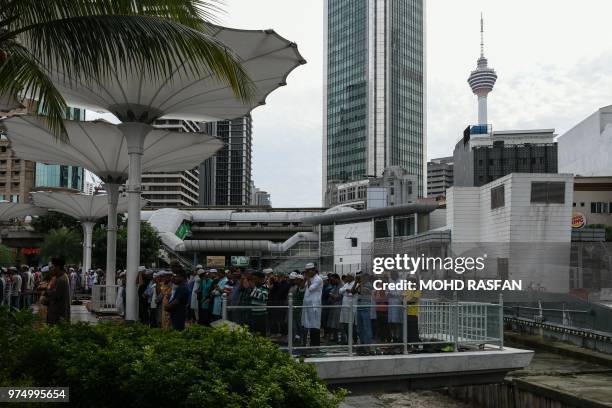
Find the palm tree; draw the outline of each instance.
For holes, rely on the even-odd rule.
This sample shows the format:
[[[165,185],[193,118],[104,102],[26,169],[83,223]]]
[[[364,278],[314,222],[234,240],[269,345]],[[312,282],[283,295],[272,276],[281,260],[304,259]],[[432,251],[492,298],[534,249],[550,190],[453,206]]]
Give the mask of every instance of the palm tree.
[[[230,86],[238,98],[249,101],[253,93],[253,85],[242,67],[238,57],[210,35],[211,25],[220,9],[216,0],[0,0],[0,103],[15,101],[19,94],[38,101],[38,112],[46,116],[48,126],[58,138],[67,139],[62,118],[67,108],[66,102],[49,77],[48,72],[61,71],[69,79],[78,76],[94,79],[102,79],[114,69],[134,69],[143,70],[153,76],[167,76],[186,59],[194,62],[189,67],[190,72],[211,74]]]
[[[46,261],[53,257],[61,257],[68,263],[76,263],[81,261],[82,247],[81,240],[81,236],[75,231],[70,230],[64,227],[65,228],[55,229],[50,231],[45,235],[44,240],[41,246],[41,257]]]

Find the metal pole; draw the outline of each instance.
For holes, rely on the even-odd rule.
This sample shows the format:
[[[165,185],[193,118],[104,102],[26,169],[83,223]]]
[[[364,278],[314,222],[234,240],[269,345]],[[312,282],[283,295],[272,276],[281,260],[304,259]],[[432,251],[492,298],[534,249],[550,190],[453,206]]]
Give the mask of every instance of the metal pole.
[[[408,319],[407,315],[408,309],[407,297],[404,295],[402,300],[403,304],[402,311],[403,318],[402,319],[403,324],[402,329],[403,354],[408,354]]]
[[[222,320],[228,320],[227,307],[227,293],[223,293],[222,296]]]
[[[348,352],[349,356],[353,356],[353,329],[354,315],[353,317],[354,309],[354,305],[355,297],[354,294],[351,298],[350,307],[349,317],[348,330],[348,337],[347,341],[348,345]]]
[[[91,269],[92,245],[92,235],[95,222],[87,221],[82,221],[81,224],[83,231],[83,245],[84,249],[82,262],[84,271],[87,272]]]
[[[458,344],[459,340],[458,336],[459,326],[459,304],[457,294],[457,292],[454,292],[454,298],[453,309],[454,309],[452,321],[453,321],[453,332],[454,350],[456,353],[459,349],[459,345]]]
[[[129,159],[129,170],[127,190],[128,196],[128,229],[127,254],[126,295],[126,302],[125,321],[134,321],[138,320],[138,300],[136,282],[140,260],[141,183],[142,169],[142,159],[145,138],[152,128],[149,124],[131,122],[117,125],[126,139]]]
[[[117,235],[117,216],[118,194],[119,184],[109,182],[104,184],[108,195],[108,206],[107,229],[107,249],[106,272],[106,285],[115,285],[116,273],[116,257]]]
[[[288,297],[288,320],[287,324],[288,332],[287,336],[288,340],[288,351],[290,355],[293,355],[293,299],[293,294],[289,292]]]
[[[500,346],[500,350],[504,350],[504,326],[503,322],[504,316],[504,309],[503,294],[500,293],[499,298],[499,326]]]

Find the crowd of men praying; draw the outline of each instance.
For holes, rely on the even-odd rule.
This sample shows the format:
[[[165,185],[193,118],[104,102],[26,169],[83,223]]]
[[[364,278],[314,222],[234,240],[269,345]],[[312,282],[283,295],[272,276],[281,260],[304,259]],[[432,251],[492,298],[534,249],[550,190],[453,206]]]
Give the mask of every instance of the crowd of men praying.
[[[302,271],[296,270],[290,273],[277,273],[272,269],[255,270],[234,268],[228,269],[205,268],[199,264],[188,273],[178,261],[172,261],[168,270],[156,270],[139,267],[137,280],[138,308],[140,322],[154,328],[182,330],[189,324],[209,325],[224,318],[235,323],[246,326],[254,333],[287,342],[291,336],[293,346],[316,349],[323,342],[328,345],[348,344],[350,335],[360,354],[373,353],[372,344],[397,344],[403,341],[405,321],[408,343],[418,343],[419,291],[375,290],[370,276],[363,272],[339,274],[331,273],[321,274],[313,263],[307,263]],[[105,284],[103,270],[94,270],[84,273],[76,268],[66,268],[62,259],[54,258],[49,264],[36,269],[26,265],[0,269],[0,304],[16,309],[26,308],[36,304],[38,311],[49,324],[70,318],[70,306],[77,293],[91,294],[93,286]],[[125,271],[119,271],[117,279],[116,306],[120,314],[124,315],[126,276]],[[396,271],[378,278],[398,285],[401,279]]]
[[[418,326],[419,291],[406,291],[374,290],[370,275],[362,272],[346,273],[342,276],[334,273],[320,274],[313,262],[306,264],[302,271],[296,270],[290,273],[275,273],[274,269],[253,270],[204,268],[199,264],[188,274],[178,262],[172,262],[168,271],[155,271],[140,267],[138,277],[139,317],[142,323],[155,327],[182,330],[189,324],[209,325],[224,318],[235,323],[248,326],[251,331],[260,335],[285,340],[292,334],[294,347],[318,348],[323,340],[327,344],[347,344],[351,332],[355,343],[364,346],[356,348],[361,355],[374,351],[366,345],[384,343],[402,343],[403,337],[404,312],[406,317],[408,343],[419,343]],[[391,283],[399,283],[399,273],[393,272],[381,278]],[[123,274],[119,279],[121,284],[125,285]],[[289,331],[289,319],[291,319],[291,334]],[[124,296],[120,296],[121,302],[125,303]],[[225,298],[225,317],[223,308]]]

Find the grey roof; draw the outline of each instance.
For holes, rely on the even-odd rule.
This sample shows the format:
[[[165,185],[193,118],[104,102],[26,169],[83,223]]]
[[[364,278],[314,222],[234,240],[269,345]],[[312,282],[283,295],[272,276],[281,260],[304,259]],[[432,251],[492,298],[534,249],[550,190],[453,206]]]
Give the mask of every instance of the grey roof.
[[[86,168],[105,181],[124,182],[127,178],[129,162],[125,137],[117,126],[104,121],[87,122],[77,121],[64,121],[70,142],[63,143],[56,140],[44,123],[44,119],[40,117],[19,116],[2,121],[7,129],[7,134],[16,157],[37,162],[78,166]],[[144,143],[144,152],[142,160],[142,168],[144,172],[174,172],[193,168],[222,148],[224,144],[221,140],[203,133],[192,133],[155,129],[148,133]]]
[[[360,221],[375,218],[393,216],[415,214],[413,213],[426,214],[430,213],[437,208],[437,204],[419,203],[411,203],[409,204],[362,210],[329,213],[321,215],[303,219],[303,223],[310,225],[330,224],[336,222],[343,222]]]

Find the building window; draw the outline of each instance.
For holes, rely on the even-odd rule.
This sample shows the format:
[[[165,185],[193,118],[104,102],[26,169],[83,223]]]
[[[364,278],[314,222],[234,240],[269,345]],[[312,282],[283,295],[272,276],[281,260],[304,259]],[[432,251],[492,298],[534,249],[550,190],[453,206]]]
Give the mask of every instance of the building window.
[[[334,225],[321,225],[321,242],[333,242],[334,240]]]
[[[531,203],[558,204],[565,204],[565,182],[531,182]]]
[[[491,209],[495,209],[497,208],[504,207],[505,205],[505,193],[504,184],[499,186],[491,189]]]
[[[498,279],[505,280],[509,279],[509,270],[508,259],[506,258],[499,258],[497,259],[498,275]]]
[[[592,202],[591,205],[591,213],[596,214],[608,214],[612,213],[612,202]]]
[[[374,224],[375,234],[375,238],[386,238],[391,237],[391,227],[392,227],[390,218],[385,218],[387,219],[383,219],[375,220],[375,226]]]
[[[415,234],[414,216],[410,216],[406,217],[394,218],[394,236],[398,237],[402,237],[411,236]]]

